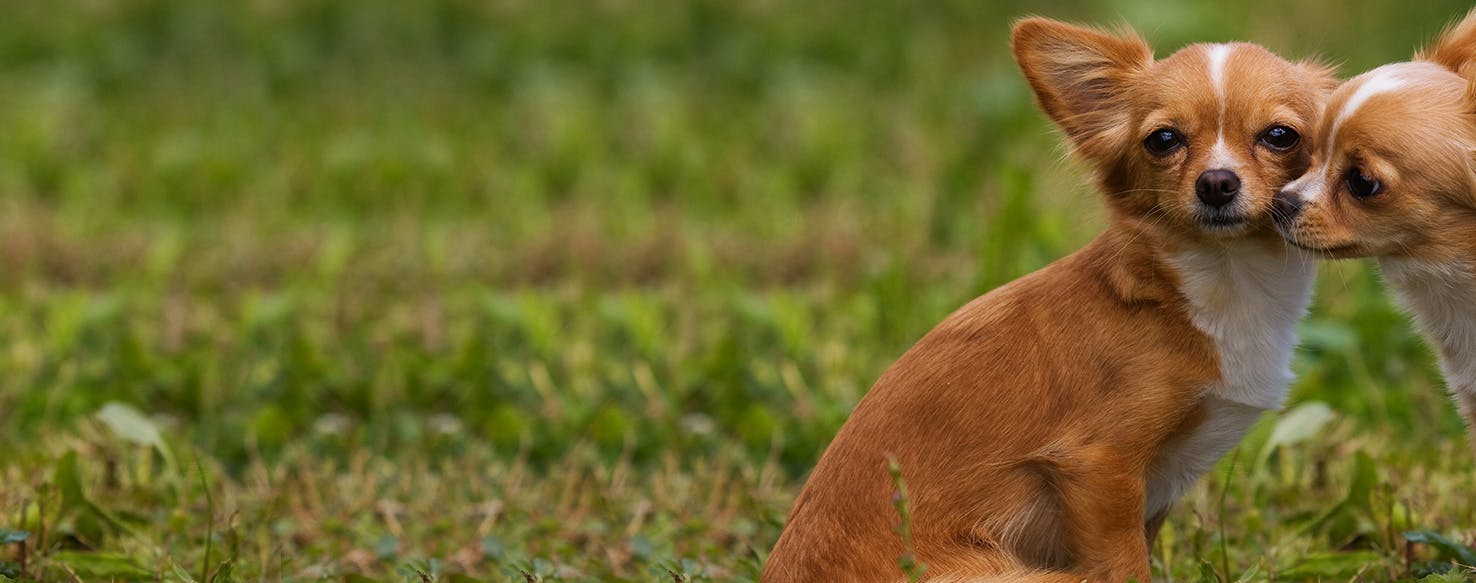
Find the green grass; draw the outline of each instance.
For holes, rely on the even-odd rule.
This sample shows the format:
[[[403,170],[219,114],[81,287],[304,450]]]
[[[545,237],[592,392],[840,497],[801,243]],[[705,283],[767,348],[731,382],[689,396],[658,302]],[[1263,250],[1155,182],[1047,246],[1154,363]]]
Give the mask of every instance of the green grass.
[[[919,336],[959,304],[1076,249],[1101,228],[1102,209],[1033,103],[1006,50],[1009,19],[1030,13],[1138,27],[1165,54],[1188,41],[1248,39],[1295,57],[1325,54],[1350,74],[1407,55],[1466,7],[1458,2],[1153,3],[1143,2],[782,2],[506,0],[492,2],[18,2],[0,21],[0,580],[308,580],[356,576],[385,580],[740,580],[754,578],[809,467],[874,378]],[[1174,580],[1392,580],[1448,570],[1476,534],[1472,456],[1429,353],[1364,263],[1328,265],[1296,362],[1295,412],[1268,419],[1174,511],[1155,551],[1158,572]]]

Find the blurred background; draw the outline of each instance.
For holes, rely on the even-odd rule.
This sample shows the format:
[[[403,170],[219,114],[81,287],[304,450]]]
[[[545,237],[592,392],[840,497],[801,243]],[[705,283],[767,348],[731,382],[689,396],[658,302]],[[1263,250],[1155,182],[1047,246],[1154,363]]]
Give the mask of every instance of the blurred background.
[[[0,546],[0,579],[232,579],[739,580],[754,578],[806,473],[851,408],[885,367],[953,308],[1081,246],[1101,229],[1103,209],[1033,101],[1007,50],[1010,20],[1029,14],[1138,29],[1163,57],[1191,41],[1252,40],[1290,58],[1323,57],[1347,76],[1409,55],[1470,6],[1454,1],[1405,2],[879,1],[494,0],[490,2],[72,0],[7,4],[0,25]],[[1266,418],[1238,452],[1178,509],[1154,557],[1163,577],[1413,578],[1420,562],[1457,557],[1472,524],[1470,455],[1430,354],[1363,262],[1325,265],[1313,314],[1304,324],[1291,414]],[[1445,540],[1414,546],[1401,533],[1412,528]]]

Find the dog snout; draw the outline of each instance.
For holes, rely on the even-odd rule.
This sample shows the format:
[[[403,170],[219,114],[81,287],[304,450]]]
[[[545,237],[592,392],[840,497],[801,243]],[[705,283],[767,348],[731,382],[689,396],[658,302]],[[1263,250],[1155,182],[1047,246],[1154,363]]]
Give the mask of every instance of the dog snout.
[[[1221,208],[1233,201],[1241,187],[1241,182],[1238,176],[1232,171],[1224,169],[1211,169],[1203,172],[1197,179],[1195,185],[1196,194],[1201,202],[1213,208]]]
[[[1290,190],[1282,190],[1272,197],[1272,205],[1273,217],[1279,222],[1288,223],[1300,213],[1303,205],[1303,201],[1297,192]]]

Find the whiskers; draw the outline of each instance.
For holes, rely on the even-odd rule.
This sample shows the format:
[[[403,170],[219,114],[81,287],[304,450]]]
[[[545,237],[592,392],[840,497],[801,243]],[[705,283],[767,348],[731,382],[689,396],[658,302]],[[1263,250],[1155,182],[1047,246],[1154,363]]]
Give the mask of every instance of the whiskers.
[[[1273,223],[1279,233],[1281,230],[1282,221],[1291,218],[1291,216],[1283,213],[1279,210],[1275,204],[1271,204],[1269,207],[1269,212],[1273,220]]]
[[[1282,268],[1285,269],[1289,267],[1288,263],[1294,256],[1296,260],[1305,262],[1310,260],[1315,261],[1315,257],[1311,257],[1309,252],[1293,245],[1288,242],[1283,242],[1284,250]],[[1269,204],[1269,213],[1272,219],[1273,229],[1284,239],[1290,238],[1286,233],[1282,231],[1282,221],[1292,217],[1283,213],[1279,210],[1275,204]]]

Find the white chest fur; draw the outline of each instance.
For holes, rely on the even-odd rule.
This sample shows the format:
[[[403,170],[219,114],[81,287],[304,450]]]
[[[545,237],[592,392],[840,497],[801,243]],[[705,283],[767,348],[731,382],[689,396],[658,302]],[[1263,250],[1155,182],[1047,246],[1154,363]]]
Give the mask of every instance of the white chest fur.
[[[1156,459],[1149,471],[1145,511],[1145,517],[1151,517],[1168,508],[1223,456],[1237,444],[1264,409],[1214,397],[1208,395],[1204,402],[1206,418],[1194,433],[1167,446]]]
[[[1403,303],[1410,309],[1423,333],[1439,348],[1441,366],[1449,391],[1476,396],[1476,266],[1468,263],[1430,263],[1398,258],[1380,259],[1381,270]]]
[[[1146,511],[1150,517],[1167,508],[1240,440],[1262,411],[1281,408],[1291,381],[1290,361],[1297,342],[1296,326],[1310,303],[1316,261],[1295,250],[1267,250],[1249,243],[1228,243],[1183,252],[1172,260],[1181,278],[1194,324],[1213,340],[1218,356],[1221,380],[1208,387],[1203,401],[1206,418],[1193,433],[1167,446],[1150,468]]]

